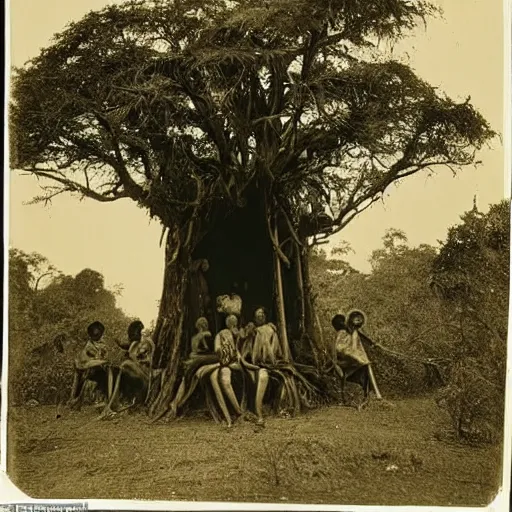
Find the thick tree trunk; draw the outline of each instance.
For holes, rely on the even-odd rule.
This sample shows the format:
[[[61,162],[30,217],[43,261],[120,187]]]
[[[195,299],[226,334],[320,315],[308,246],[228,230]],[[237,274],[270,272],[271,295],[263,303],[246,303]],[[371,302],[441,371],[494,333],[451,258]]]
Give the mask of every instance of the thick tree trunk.
[[[310,278],[309,265],[309,250],[307,246],[307,240],[302,240],[303,244],[300,250],[301,273],[303,293],[303,300],[304,312],[303,310],[304,321],[305,337],[309,342],[315,364],[318,365],[318,358],[320,350],[318,342],[318,336],[315,329],[315,313],[312,287]]]
[[[314,318],[314,309],[309,269],[309,256],[307,247],[304,247],[301,251],[302,273],[303,277],[304,295],[304,308],[305,327],[307,336],[312,339],[315,339]]]
[[[154,334],[155,349],[154,368],[163,370],[160,390],[150,407],[150,416],[159,416],[166,411],[173,397],[182,353],[182,344],[187,341],[184,336],[184,323],[186,316],[186,304],[185,300],[191,263],[191,250],[179,229],[170,229],[167,239],[165,254],[164,280],[159,312]]]
[[[214,294],[230,293],[230,281],[249,281],[249,288],[260,285],[251,274],[254,258],[248,260],[246,274],[237,267],[233,270],[235,260],[232,253],[237,247],[228,236],[219,240],[217,234],[238,232],[236,222],[238,214],[211,231],[214,235],[195,251],[195,241],[200,238],[194,230],[199,226],[191,221],[183,226],[170,229],[166,241],[164,280],[159,313],[154,333],[155,351],[153,368],[162,370],[159,377],[155,377],[153,391],[148,398],[150,416],[155,420],[164,416],[169,410],[178,388],[181,362],[188,354],[188,330],[190,322],[197,320],[189,318],[188,302],[193,299],[188,293],[192,259],[199,256],[213,262],[209,275],[211,290]],[[274,287],[276,300],[275,309],[285,359],[293,364],[286,329],[303,334],[300,343],[304,345],[306,355],[311,354],[302,361],[318,366],[318,346],[308,262],[308,253],[306,241],[295,246],[300,255],[291,253],[292,273],[287,278],[287,293],[284,292],[281,262],[276,251],[264,249],[266,244],[271,247],[268,239],[265,244],[248,238],[251,251],[256,251],[258,257],[268,259],[274,257],[265,264],[274,270],[266,273],[264,278],[269,281],[269,292]],[[273,232],[265,228],[266,218],[261,216],[261,230],[256,222],[250,232],[255,235],[272,237],[279,248],[278,228],[274,225]],[[259,293],[258,298],[255,294],[250,300],[263,300],[265,294]],[[244,260],[244,255],[236,253],[236,264]],[[296,395],[292,381],[288,396]],[[267,299],[272,299],[269,293]]]

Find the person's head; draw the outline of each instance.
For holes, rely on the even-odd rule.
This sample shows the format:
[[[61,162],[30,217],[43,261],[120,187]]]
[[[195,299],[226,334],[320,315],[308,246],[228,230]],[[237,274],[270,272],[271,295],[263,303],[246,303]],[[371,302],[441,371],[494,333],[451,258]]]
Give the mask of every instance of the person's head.
[[[202,272],[207,272],[209,269],[209,263],[207,259],[203,259],[200,267]]]
[[[201,318],[198,318],[195,324],[195,326],[198,332],[202,332],[207,331],[209,327],[207,318],[203,317],[199,317]]]
[[[350,329],[355,330],[359,329],[363,327],[366,321],[365,315],[362,311],[358,310],[352,310],[347,316],[347,325]]]
[[[102,337],[105,331],[105,327],[104,326],[101,322],[97,321],[95,321],[88,326],[87,331],[87,332],[89,336],[92,341],[99,341]]]
[[[264,307],[258,307],[255,311],[254,316],[254,320],[256,325],[258,326],[264,325],[267,321],[267,313]]]
[[[341,314],[337,314],[332,318],[331,323],[333,327],[336,331],[340,331],[345,330],[347,329],[345,321],[345,316]]]
[[[234,315],[228,315],[226,319],[226,327],[229,329],[233,329],[237,327],[238,325],[238,318]]]
[[[128,328],[128,335],[129,341],[140,341],[142,336],[142,332],[144,328],[144,324],[139,320],[138,320],[131,323],[130,324]]]

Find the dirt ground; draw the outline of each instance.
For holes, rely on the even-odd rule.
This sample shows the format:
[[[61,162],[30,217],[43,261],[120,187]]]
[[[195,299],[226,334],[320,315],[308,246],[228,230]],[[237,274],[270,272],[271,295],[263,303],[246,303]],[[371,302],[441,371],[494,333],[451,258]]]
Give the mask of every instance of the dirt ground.
[[[345,407],[332,407],[314,411],[296,418],[271,418],[263,430],[250,422],[241,422],[229,430],[206,418],[198,417],[181,419],[169,424],[151,424],[143,414],[133,414],[103,422],[93,421],[98,413],[92,406],[79,412],[66,412],[57,420],[55,407],[12,408],[9,417],[9,476],[19,488],[34,498],[90,499],[218,500],[227,501],[383,505],[440,505],[479,506],[489,504],[498,488],[501,448],[460,446],[437,434],[448,427],[448,417],[429,399],[394,400],[391,405],[374,402],[363,411]]]

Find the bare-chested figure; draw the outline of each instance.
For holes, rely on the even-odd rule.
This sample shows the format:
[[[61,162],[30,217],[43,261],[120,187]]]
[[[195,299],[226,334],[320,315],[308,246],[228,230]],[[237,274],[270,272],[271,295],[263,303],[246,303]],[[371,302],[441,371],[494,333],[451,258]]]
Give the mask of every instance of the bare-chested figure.
[[[149,338],[141,336],[144,326],[139,320],[131,323],[128,329],[129,339],[131,343],[128,352],[128,357],[120,366],[115,385],[111,398],[101,416],[105,417],[117,412],[120,406],[120,398],[121,388],[129,392],[133,393],[133,403],[137,401],[144,403],[150,382],[152,369],[152,360],[155,347],[153,341]]]
[[[232,386],[231,377],[231,371],[241,371],[240,356],[237,347],[239,333],[238,328],[238,321],[235,315],[229,315],[226,319],[226,327],[215,336],[213,353],[199,353],[194,349],[194,345],[200,346],[201,340],[209,334],[207,323],[199,319],[196,324],[198,332],[192,342],[192,351],[188,360],[184,362],[185,372],[170,409],[170,417],[174,417],[178,411],[192,395],[200,381],[206,382],[207,376],[218,404],[227,423],[228,427],[232,427],[232,419],[225,400],[226,396],[239,417],[242,413],[241,408]]]
[[[211,352],[210,345],[210,341],[212,337],[209,327],[208,321],[205,317],[201,317],[197,320],[195,325],[197,332],[192,338],[191,343],[191,351],[189,357],[191,358]]]
[[[250,323],[246,326],[245,335],[246,340],[242,349],[242,354],[244,362],[250,359],[251,366],[245,365],[251,378],[256,385],[255,411],[258,418],[257,423],[264,424],[263,413],[263,401],[269,380],[269,372],[268,368],[276,364],[282,357],[282,352],[276,326],[272,323],[267,321],[267,315],[265,309],[260,307],[255,311],[254,318],[254,323]]]
[[[242,410],[232,386],[232,370],[238,371],[242,370],[240,363],[240,355],[237,349],[239,332],[238,327],[238,320],[236,316],[232,314],[226,318],[226,328],[222,330],[216,335],[214,345],[214,351],[218,355],[220,363],[220,367],[212,372],[210,378],[215,395],[229,427],[233,423],[224,399],[225,394],[238,416],[242,415]]]
[[[68,405],[73,408],[79,406],[82,398],[86,382],[91,381],[95,382],[98,390],[104,394],[107,401],[111,398],[113,383],[113,371],[107,360],[107,347],[101,340],[105,331],[104,325],[101,322],[97,321],[89,325],[87,331],[89,338],[84,347],[79,353],[74,363],[74,378],[71,395]]]
[[[182,379],[179,387],[174,399],[170,405],[170,416],[173,417],[177,414],[178,409],[183,406],[193,393],[199,382],[206,372],[211,371],[218,366],[218,358],[210,349],[211,332],[209,328],[208,320],[204,317],[200,317],[195,324],[197,332],[192,338],[191,343],[191,351],[189,355],[189,359],[184,362],[185,373]]]

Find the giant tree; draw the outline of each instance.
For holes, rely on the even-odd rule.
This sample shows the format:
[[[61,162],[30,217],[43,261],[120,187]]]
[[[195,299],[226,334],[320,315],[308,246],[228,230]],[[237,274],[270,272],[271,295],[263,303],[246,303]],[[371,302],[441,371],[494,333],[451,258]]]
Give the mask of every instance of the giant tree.
[[[162,299],[154,336],[157,347],[156,365],[167,370],[158,408],[163,408],[174,388],[180,359],[186,350],[184,332],[190,324],[185,300],[191,259],[208,258],[212,267],[209,284],[213,295],[231,292],[236,284],[243,286],[245,305],[270,305],[280,330],[284,352],[291,361],[300,343],[314,348],[314,316],[307,262],[308,245],[337,231],[381,197],[390,184],[421,171],[444,165],[454,170],[473,162],[475,153],[492,135],[490,127],[468,102],[455,103],[419,78],[408,66],[377,54],[379,40],[397,40],[436,11],[427,1],[399,0],[372,3],[365,0],[238,0],[132,0],[91,13],[56,36],[52,44],[15,75],[11,116],[13,166],[45,180],[40,201],[67,192],[105,202],[129,198],[160,220],[167,233]]]

